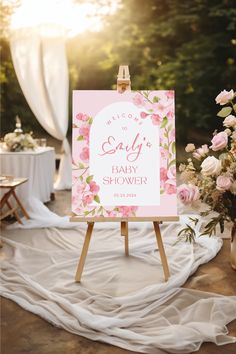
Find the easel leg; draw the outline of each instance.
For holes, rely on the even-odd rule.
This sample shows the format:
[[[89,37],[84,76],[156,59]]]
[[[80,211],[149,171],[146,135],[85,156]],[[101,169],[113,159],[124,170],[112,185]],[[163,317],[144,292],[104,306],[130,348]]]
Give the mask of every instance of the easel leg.
[[[86,234],[83,246],[82,251],[79,262],[76,274],[75,279],[76,282],[80,282],[84,266],[87,254],[90,241],[94,225],[94,222],[88,222],[88,225]]]
[[[159,222],[154,221],[153,223],[156,236],[158,247],[160,254],[162,264],[163,268],[165,281],[167,281],[170,276],[170,274],[167,260],[164,247],[162,240],[161,234],[160,231]]]
[[[125,255],[128,256],[129,254],[128,236],[128,222],[123,222],[122,220],[121,225],[121,235],[125,237]]]

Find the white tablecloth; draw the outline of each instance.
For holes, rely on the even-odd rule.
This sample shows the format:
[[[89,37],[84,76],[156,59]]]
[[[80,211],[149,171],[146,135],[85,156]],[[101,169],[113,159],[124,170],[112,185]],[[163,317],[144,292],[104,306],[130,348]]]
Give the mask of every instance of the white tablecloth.
[[[3,175],[12,175],[15,177],[27,177],[28,181],[21,186],[18,187],[16,191],[22,202],[27,201],[30,197],[34,197],[43,202],[49,201],[51,195],[54,191],[53,185],[55,169],[55,152],[53,147],[41,147],[34,151],[18,152],[10,152],[0,151],[0,173]]]

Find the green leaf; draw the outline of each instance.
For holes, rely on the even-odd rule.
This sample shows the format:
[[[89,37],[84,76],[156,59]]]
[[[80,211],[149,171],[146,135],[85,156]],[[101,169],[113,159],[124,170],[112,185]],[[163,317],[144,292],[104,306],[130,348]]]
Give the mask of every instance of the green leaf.
[[[98,195],[97,194],[94,198],[94,200],[98,203],[100,203],[100,199]]]
[[[84,214],[86,216],[91,212],[89,211],[85,211]]]
[[[84,169],[86,167],[81,163],[79,163],[79,167],[80,169]]]
[[[84,140],[83,136],[81,135],[77,137],[77,141],[81,141]]]
[[[160,128],[165,128],[165,126],[166,126],[168,122],[168,118],[166,117],[164,117],[162,122]]]
[[[236,104],[234,104],[233,107],[235,114],[236,112]]]
[[[153,101],[155,103],[159,102],[160,98],[158,96],[154,96]]]
[[[217,114],[217,116],[224,118],[228,116],[232,111],[232,108],[230,107],[225,107],[221,109]]]
[[[86,183],[89,184],[93,179],[93,175],[91,175],[86,178]]]
[[[171,161],[168,165],[168,167],[169,167],[176,164],[176,160],[175,159]]]
[[[176,145],[174,141],[172,144],[172,148],[171,146],[172,150],[173,155],[174,154],[176,150]]]
[[[81,182],[82,180],[83,182],[83,177],[82,176],[79,177]]]
[[[89,124],[92,124],[93,120],[93,118],[91,116],[88,121]]]

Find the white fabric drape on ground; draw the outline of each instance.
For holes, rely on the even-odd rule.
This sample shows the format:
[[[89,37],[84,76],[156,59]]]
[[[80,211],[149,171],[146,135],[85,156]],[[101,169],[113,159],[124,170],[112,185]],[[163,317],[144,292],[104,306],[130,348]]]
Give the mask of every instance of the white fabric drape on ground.
[[[4,247],[1,252],[2,269],[1,280],[1,292],[3,296],[14,301],[24,308],[38,315],[57,326],[71,332],[94,340],[98,340],[137,352],[162,354],[167,351],[173,353],[188,353],[198,350],[202,342],[213,342],[219,345],[234,343],[236,339],[228,335],[226,324],[236,319],[236,296],[224,296],[193,290],[179,288],[197,268],[201,264],[207,262],[215,256],[221,247],[223,241],[217,237],[200,237],[194,246],[183,242],[175,245],[176,235],[181,226],[178,222],[160,226],[172,277],[164,283],[160,259],[153,230],[149,230],[145,227],[130,231],[130,257],[124,257],[124,242],[118,227],[105,230],[95,230],[89,250],[81,283],[74,283],[74,277],[84,238],[84,230],[80,228],[76,230],[61,230],[54,228],[49,228],[30,230],[3,230],[3,239]]]
[[[61,33],[57,35],[50,34],[49,30],[55,30],[55,28],[47,28],[47,33],[45,28],[41,27],[33,29],[18,29],[12,32],[10,41],[12,58],[18,80],[25,97],[32,111],[39,122],[48,133],[57,139],[62,140],[62,157],[59,170],[59,175],[54,187],[57,189],[71,189],[71,175],[67,172],[71,170],[71,156],[70,147],[66,137],[68,126],[68,91],[69,85],[67,61],[64,41]]]

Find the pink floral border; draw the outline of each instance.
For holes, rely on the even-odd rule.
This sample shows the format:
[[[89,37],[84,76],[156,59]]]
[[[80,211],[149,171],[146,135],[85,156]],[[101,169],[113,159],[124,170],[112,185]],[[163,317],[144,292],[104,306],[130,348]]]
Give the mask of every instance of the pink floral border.
[[[76,134],[76,138],[81,144],[81,151],[79,155],[79,159],[77,162],[78,157],[73,154],[72,165],[73,172],[72,179],[72,204],[73,210],[78,216],[85,217],[124,217],[135,216],[139,207],[135,206],[125,206],[105,207],[100,204],[99,192],[100,187],[89,173],[89,138],[90,130],[93,120],[91,116],[81,112],[76,114],[75,121],[73,125]],[[140,119],[151,119],[153,125],[158,125],[160,128],[160,180],[161,194],[176,194],[176,171],[175,148],[174,110],[174,91],[139,91],[133,93],[133,104],[137,106],[140,110]],[[94,201],[99,205],[91,206]]]

